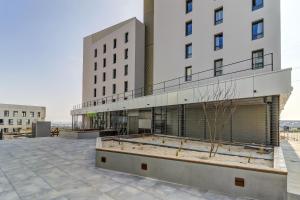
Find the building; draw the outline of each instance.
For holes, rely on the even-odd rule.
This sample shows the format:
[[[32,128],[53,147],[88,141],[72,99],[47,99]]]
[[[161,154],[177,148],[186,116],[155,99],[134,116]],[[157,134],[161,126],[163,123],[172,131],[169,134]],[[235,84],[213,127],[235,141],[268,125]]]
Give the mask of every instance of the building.
[[[44,107],[34,106],[18,105],[4,104],[0,104],[0,132],[5,133],[13,133],[30,132],[32,127],[32,123],[39,121],[44,121],[46,117],[46,108]]]
[[[86,63],[87,56],[93,56],[93,52],[85,49],[84,56],[83,101],[81,105],[74,107],[71,113],[73,117],[73,127],[81,129],[101,129],[112,128],[128,134],[136,133],[140,131],[204,139],[209,139],[210,122],[217,110],[215,105],[219,103],[228,102],[227,107],[235,105],[234,109],[218,114],[215,121],[219,139],[224,141],[273,145],[279,145],[279,116],[292,91],[291,82],[291,69],[282,70],[281,61],[280,8],[280,0],[257,0],[239,1],[229,0],[225,1],[219,0],[214,1],[208,0],[197,1],[189,0],[174,1],[170,0],[144,0],[144,12],[145,40],[142,36],[136,40],[137,45],[144,44],[145,64],[131,67],[140,68],[144,73],[138,74],[132,77],[142,77],[145,81],[144,86],[130,88],[127,94],[119,94],[119,98],[115,98],[110,92],[104,96],[90,95],[98,92],[91,87],[85,87],[88,81],[94,80],[93,75],[85,72],[93,68],[93,63]],[[104,30],[111,44],[115,33]],[[104,87],[104,83],[99,83],[98,88]],[[108,29],[116,29],[115,26]],[[120,82],[125,81],[121,77]]]

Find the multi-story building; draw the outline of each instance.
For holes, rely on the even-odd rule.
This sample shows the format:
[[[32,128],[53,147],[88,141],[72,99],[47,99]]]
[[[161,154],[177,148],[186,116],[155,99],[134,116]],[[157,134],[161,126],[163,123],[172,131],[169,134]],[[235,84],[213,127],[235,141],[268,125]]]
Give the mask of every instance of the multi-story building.
[[[34,106],[18,105],[4,104],[0,104],[0,132],[5,133],[15,133],[26,132],[30,132],[32,127],[32,123],[34,123],[38,121],[44,121],[46,116],[46,108],[44,107]]]
[[[211,118],[216,112],[216,102],[230,102],[230,105],[235,105],[234,111],[224,117],[225,111],[217,115],[216,126],[218,130],[218,138],[225,141],[279,145],[279,120],[280,114],[292,90],[291,83],[291,69],[281,70],[280,0],[248,0],[242,1],[226,0],[181,0],[177,1],[169,0],[144,0],[144,13],[145,39],[141,37],[133,43],[144,44],[145,65],[131,66],[142,70],[132,77],[141,77],[145,82],[144,86],[130,88],[128,98],[119,98],[103,96],[91,98],[93,88],[84,86],[93,80],[93,74],[87,72],[93,67],[92,63],[84,63],[83,96],[83,103],[72,111],[74,128],[112,128],[122,130],[126,127],[126,133],[137,133],[141,129],[147,129],[153,133],[157,133],[204,139],[208,139]],[[94,52],[90,50],[85,50],[84,59],[93,56]],[[113,33],[107,33],[107,37],[111,43],[115,37]],[[104,83],[96,83],[99,88],[103,87]],[[119,93],[119,97],[127,96]],[[122,77],[119,82],[124,82]]]

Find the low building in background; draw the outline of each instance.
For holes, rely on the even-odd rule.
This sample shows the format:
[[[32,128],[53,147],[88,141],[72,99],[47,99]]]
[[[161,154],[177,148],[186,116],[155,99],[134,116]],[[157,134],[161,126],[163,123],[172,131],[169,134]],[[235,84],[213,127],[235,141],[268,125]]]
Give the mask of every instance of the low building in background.
[[[37,106],[17,105],[7,104],[0,104],[0,132],[5,133],[24,133],[31,132],[32,130],[32,123],[34,123],[40,121],[45,121],[46,115],[46,109],[45,107]]]

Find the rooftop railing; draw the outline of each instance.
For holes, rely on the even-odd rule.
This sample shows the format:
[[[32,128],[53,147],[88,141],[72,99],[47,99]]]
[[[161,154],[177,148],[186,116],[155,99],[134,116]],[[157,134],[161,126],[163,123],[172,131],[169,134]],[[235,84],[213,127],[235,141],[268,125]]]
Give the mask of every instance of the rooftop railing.
[[[106,104],[113,103],[120,101],[128,100],[150,95],[159,94],[183,89],[207,84],[211,83],[216,80],[225,80],[239,77],[245,75],[251,75],[251,72],[256,73],[258,70],[259,72],[266,71],[274,71],[274,58],[273,53],[269,53],[262,56],[256,57],[235,62],[228,64],[221,65],[202,69],[206,69],[196,73],[190,74],[165,81],[144,87],[143,87],[126,92],[113,95],[94,100],[89,101],[73,106],[73,110],[76,110],[89,107],[93,107]]]

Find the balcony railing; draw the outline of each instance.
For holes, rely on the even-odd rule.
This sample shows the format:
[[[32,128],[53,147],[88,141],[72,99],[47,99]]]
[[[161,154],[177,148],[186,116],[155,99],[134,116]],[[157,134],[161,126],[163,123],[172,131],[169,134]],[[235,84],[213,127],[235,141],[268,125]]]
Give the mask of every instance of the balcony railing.
[[[274,58],[273,53],[269,53],[259,57],[247,59],[220,66],[222,67],[217,66],[218,73],[215,73],[215,67],[195,73],[191,75],[179,77],[151,85],[126,92],[117,94],[99,99],[95,100],[88,101],[74,106],[72,110],[76,110],[84,108],[97,106],[116,102],[121,101],[128,100],[141,97],[155,94],[159,94],[202,85],[206,84],[211,83],[216,80],[223,80],[235,78],[245,75],[251,75],[251,72],[255,73],[258,71],[274,71]]]

